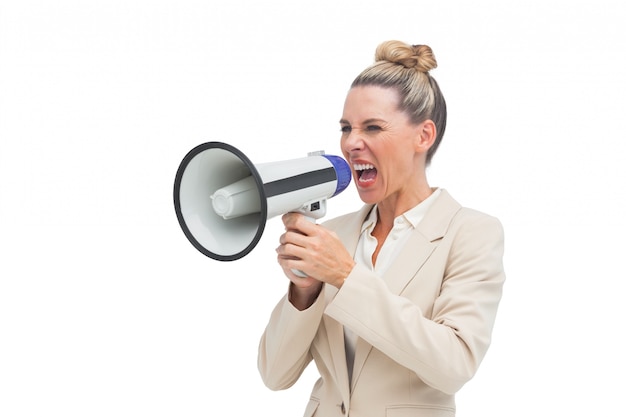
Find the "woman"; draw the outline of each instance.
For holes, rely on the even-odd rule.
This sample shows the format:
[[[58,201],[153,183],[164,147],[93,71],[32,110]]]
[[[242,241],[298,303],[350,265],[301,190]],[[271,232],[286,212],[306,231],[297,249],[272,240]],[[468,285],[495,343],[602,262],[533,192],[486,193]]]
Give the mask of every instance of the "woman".
[[[279,263],[290,282],[288,292],[274,309],[259,346],[259,369],[265,384],[272,389],[285,389],[294,384],[310,361],[314,360],[321,376],[314,387],[304,416],[455,416],[454,394],[473,377],[488,348],[505,277],[503,269],[503,230],[498,219],[461,206],[443,189],[429,187],[425,172],[443,136],[446,123],[446,104],[437,83],[428,73],[437,65],[431,49],[423,44],[414,46],[391,40],[377,47],[374,64],[357,76],[349,90],[340,122],[342,152],[352,168],[356,186],[365,206],[358,212],[336,218],[321,225],[312,224],[301,215],[290,213],[282,217],[286,230],[277,249]],[[295,276],[292,270],[302,270],[308,277]]]

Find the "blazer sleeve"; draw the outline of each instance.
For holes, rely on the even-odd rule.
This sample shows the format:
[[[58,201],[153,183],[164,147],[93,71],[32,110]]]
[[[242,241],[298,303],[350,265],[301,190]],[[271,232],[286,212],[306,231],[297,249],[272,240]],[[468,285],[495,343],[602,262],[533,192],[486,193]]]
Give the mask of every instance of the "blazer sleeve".
[[[264,383],[269,389],[276,390],[287,389],[295,383],[312,359],[310,352],[310,347],[319,327],[324,311],[324,288],[312,306],[302,311],[297,310],[288,299],[288,294],[281,299],[274,309],[260,341],[258,352],[258,368]]]
[[[326,310],[326,314],[348,327],[373,346],[401,365],[412,370],[427,384],[448,394],[454,394],[474,375],[489,346],[497,308],[501,297],[504,280],[503,257],[504,237],[500,222],[495,218],[476,212],[461,210],[452,221],[445,235],[436,244],[436,248],[422,267],[400,294],[392,293],[385,281],[363,266],[356,266]],[[434,288],[430,303],[417,303],[415,298],[424,297],[420,292],[430,285]],[[424,304],[429,304],[428,315],[424,310]]]

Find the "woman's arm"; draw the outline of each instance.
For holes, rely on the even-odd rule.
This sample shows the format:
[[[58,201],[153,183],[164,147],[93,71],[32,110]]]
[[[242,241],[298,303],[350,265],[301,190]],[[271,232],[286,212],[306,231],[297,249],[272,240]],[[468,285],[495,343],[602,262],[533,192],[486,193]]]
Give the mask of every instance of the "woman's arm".
[[[258,368],[265,385],[272,390],[279,390],[288,388],[295,383],[311,360],[310,347],[319,327],[324,311],[324,292],[322,287],[321,292],[310,307],[302,311],[296,308],[289,300],[288,294],[279,302],[273,311],[267,326],[261,338],[258,353]]]

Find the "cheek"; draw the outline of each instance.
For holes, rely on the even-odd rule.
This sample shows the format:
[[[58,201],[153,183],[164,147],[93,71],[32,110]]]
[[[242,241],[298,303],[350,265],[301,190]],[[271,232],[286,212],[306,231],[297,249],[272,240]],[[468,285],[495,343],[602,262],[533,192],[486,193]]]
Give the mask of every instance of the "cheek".
[[[414,169],[413,157],[412,153],[407,150],[396,149],[383,153],[383,166],[386,173],[390,174],[391,178],[396,178],[401,180],[412,173]]]
[[[340,143],[339,143],[341,151],[344,157],[344,158],[348,159],[349,151],[348,147],[347,146],[346,136],[342,134],[340,139]]]
[[[342,139],[340,142],[340,146],[341,152],[343,156],[346,160],[349,158],[349,154],[344,145],[345,145],[345,143]]]

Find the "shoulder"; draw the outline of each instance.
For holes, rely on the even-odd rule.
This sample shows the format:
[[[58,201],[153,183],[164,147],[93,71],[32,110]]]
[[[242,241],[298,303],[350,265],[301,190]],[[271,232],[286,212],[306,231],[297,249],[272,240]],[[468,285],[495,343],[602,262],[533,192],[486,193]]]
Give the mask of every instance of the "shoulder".
[[[477,227],[490,227],[498,229],[502,229],[502,225],[499,219],[491,215],[475,209],[465,207],[461,207],[451,222],[461,225],[465,224],[470,225],[474,225]]]
[[[450,221],[449,227],[469,227],[502,229],[502,225],[498,218],[482,211],[464,206],[455,200],[446,190],[443,190],[438,200],[439,205],[434,209],[440,212],[448,212]]]
[[[440,248],[445,248],[447,277],[454,276],[460,277],[467,276],[467,271],[474,271],[473,276],[478,276],[485,281],[492,280],[504,281],[503,259],[505,242],[503,226],[497,217],[475,209],[458,205],[456,210],[450,218],[446,229],[438,243]]]
[[[504,247],[504,231],[503,226],[497,217],[475,209],[466,207],[460,207],[451,218],[446,232],[443,237],[444,241],[450,246],[451,255],[454,253],[461,257],[471,257],[477,260],[485,256],[495,256],[494,260],[502,258]]]

